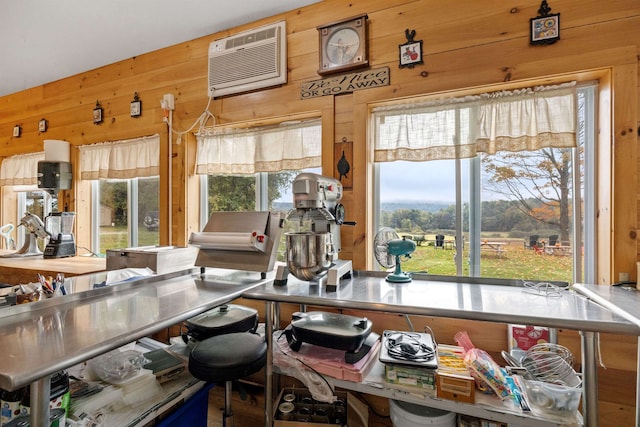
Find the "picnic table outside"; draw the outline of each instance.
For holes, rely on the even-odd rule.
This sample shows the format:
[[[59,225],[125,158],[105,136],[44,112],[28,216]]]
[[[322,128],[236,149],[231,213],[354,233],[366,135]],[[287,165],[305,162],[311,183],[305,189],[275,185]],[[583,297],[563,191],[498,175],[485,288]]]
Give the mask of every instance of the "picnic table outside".
[[[480,246],[481,251],[485,251],[492,252],[498,256],[498,257],[502,257],[502,256],[506,251],[504,248],[505,242],[489,241],[484,241],[482,242],[481,243],[481,248]]]

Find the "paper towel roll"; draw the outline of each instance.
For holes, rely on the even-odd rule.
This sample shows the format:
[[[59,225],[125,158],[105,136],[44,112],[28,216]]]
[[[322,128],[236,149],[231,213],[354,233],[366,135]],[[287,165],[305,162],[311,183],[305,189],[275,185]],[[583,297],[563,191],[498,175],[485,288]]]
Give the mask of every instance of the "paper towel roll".
[[[70,143],[66,141],[62,140],[44,140],[45,161],[52,162],[70,162]]]

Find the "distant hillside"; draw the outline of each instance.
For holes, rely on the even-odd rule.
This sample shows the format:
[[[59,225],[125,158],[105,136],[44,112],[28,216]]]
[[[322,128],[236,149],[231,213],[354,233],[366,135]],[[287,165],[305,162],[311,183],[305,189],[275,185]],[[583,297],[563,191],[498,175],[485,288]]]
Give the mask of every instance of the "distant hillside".
[[[386,212],[391,212],[402,209],[414,209],[427,211],[432,212],[437,212],[450,206],[456,204],[451,202],[440,202],[434,201],[426,202],[405,201],[407,202],[399,201],[391,202],[381,203],[381,211]]]
[[[398,201],[394,202],[381,203],[381,211],[386,212],[391,212],[402,209],[414,209],[432,212],[437,212],[450,206],[455,203],[447,202],[420,202],[418,203],[414,201]],[[292,203],[284,202],[274,202],[272,207],[276,210],[283,211],[288,211],[293,207]]]

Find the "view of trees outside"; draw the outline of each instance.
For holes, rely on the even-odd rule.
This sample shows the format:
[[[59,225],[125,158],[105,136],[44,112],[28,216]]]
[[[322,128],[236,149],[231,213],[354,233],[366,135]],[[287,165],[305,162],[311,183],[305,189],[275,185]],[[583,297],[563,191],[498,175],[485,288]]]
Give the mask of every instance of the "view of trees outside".
[[[283,213],[283,219],[293,206],[293,202],[291,189],[294,178],[301,172],[307,172],[320,173],[319,168],[294,171],[288,171],[260,174],[259,179],[255,176],[221,175],[208,175],[208,212],[223,211],[242,211],[265,210]],[[285,261],[286,242],[283,234],[278,249],[278,261]],[[262,185],[267,197],[266,203],[262,203],[262,207],[256,205],[261,203],[256,196],[256,192],[260,193],[264,191],[256,191],[256,186]]]
[[[235,175],[210,175],[208,178],[208,212],[223,211],[249,211],[256,210],[256,189],[257,181],[254,175],[247,176]],[[274,210],[274,201],[281,199],[283,195],[289,191],[292,181],[299,172],[297,171],[283,171],[280,172],[264,174],[266,178],[267,204],[266,210]]]
[[[159,177],[151,178],[138,178],[130,180],[101,180],[99,185],[100,211],[100,241],[99,252],[105,254],[107,249],[115,249],[133,246],[150,246],[159,244],[158,222],[149,222],[148,217],[158,218],[159,204]],[[132,187],[137,189],[131,193],[137,194],[136,205],[132,211],[136,213],[135,224],[129,224],[129,192]],[[132,234],[132,227],[136,227],[137,241],[129,241]]]
[[[504,153],[498,156],[482,156],[483,167],[488,176],[488,184],[490,189],[504,197],[515,202],[515,206],[524,214],[535,220],[535,226],[540,227],[543,223],[549,229],[559,235],[561,242],[569,242],[570,234],[571,202],[572,198],[571,189],[572,172],[571,149],[554,149],[548,148],[533,152],[526,152]]]
[[[534,152],[501,153],[481,158],[482,177],[479,191],[481,216],[480,221],[480,275],[487,277],[516,278],[535,280],[549,280],[572,281],[572,176],[571,149],[545,149]],[[463,275],[469,275],[470,203],[469,161],[463,161],[461,197],[462,228],[465,244],[459,246],[455,240],[456,217],[455,160],[422,163],[408,162],[393,166],[382,164],[380,168],[381,180],[388,179],[400,171],[407,177],[421,176],[414,186],[415,199],[402,202],[380,201],[380,227],[392,227],[399,235],[414,238],[418,245],[415,253],[402,264],[405,271],[426,272],[433,274],[456,275],[454,254],[460,249],[463,255]],[[439,234],[444,235],[448,244],[441,248],[435,248],[435,236]],[[539,236],[534,247],[530,245],[530,236]],[[382,200],[393,198],[392,194],[381,194]],[[443,201],[430,201],[437,193]],[[557,241],[550,247],[549,242],[556,237]]]
[[[558,280],[572,283],[574,276],[574,258],[580,268],[576,277],[584,277],[584,203],[593,190],[585,172],[588,164],[594,166],[596,123],[595,105],[597,96],[595,84],[584,84],[577,88],[576,134],[577,148],[546,148],[534,151],[501,152],[490,155],[482,154],[479,159],[437,160],[426,162],[390,162],[376,164],[379,183],[379,198],[378,227],[392,227],[398,234],[416,239],[417,251],[403,263],[404,270],[447,275],[459,274],[455,254],[462,252],[462,274],[478,273],[477,263],[479,258],[479,275],[485,277],[516,278],[535,280]],[[461,215],[462,243],[456,240],[456,215]],[[444,235],[447,244],[435,249],[435,235]],[[478,239],[478,228],[480,242],[470,242],[470,238]],[[470,254],[471,247],[475,251],[479,246],[479,253]],[[479,209],[479,215],[469,209]]]

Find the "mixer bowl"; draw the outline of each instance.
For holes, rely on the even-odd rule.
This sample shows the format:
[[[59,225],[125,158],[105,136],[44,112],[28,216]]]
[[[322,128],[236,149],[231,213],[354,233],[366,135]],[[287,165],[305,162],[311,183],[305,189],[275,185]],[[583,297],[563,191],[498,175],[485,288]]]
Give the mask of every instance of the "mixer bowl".
[[[286,233],[287,253],[287,265],[290,273],[301,280],[310,281],[318,279],[325,275],[329,269],[334,265],[335,254],[336,255],[331,233],[326,232],[322,233],[304,232]]]

